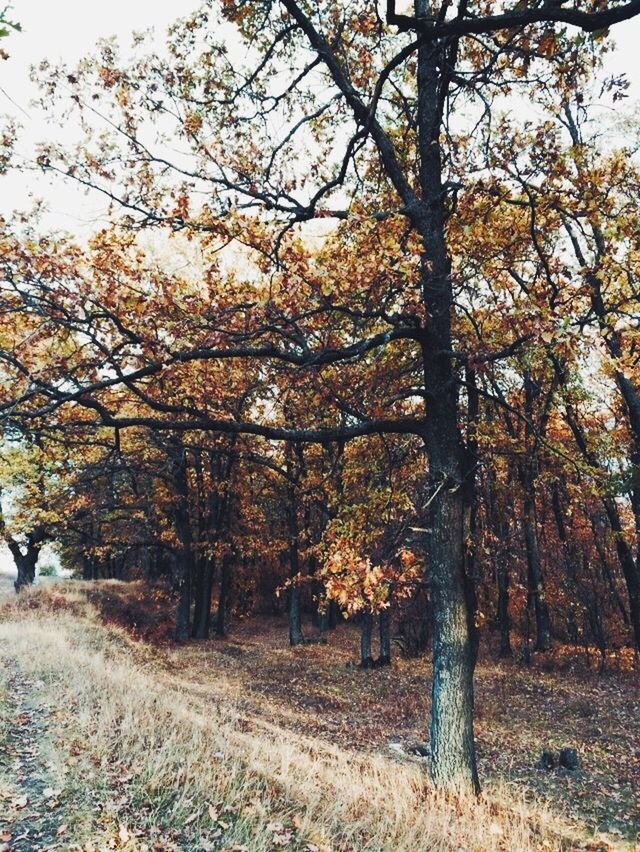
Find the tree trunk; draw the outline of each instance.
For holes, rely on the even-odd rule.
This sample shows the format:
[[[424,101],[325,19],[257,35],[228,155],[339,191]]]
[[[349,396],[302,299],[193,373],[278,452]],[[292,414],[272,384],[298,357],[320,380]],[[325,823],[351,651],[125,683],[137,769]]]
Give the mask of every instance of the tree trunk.
[[[93,579],[93,561],[86,553],[82,553],[82,576],[83,580],[89,580]]]
[[[226,617],[231,585],[232,571],[232,560],[233,558],[231,554],[225,554],[222,563],[220,588],[217,613],[216,618],[216,636],[223,637],[226,635]]]
[[[426,397],[425,438],[431,488],[429,533],[427,537],[427,556],[432,585],[433,627],[433,671],[430,737],[432,780],[440,788],[479,788],[473,729],[473,657],[470,637],[465,572],[463,483],[463,450],[457,411],[457,378],[450,352],[454,349],[451,327],[453,299],[450,260],[445,239],[446,191],[442,179],[440,136],[443,104],[441,98],[447,84],[444,78],[455,58],[441,42],[430,42],[419,48],[418,56],[418,135],[422,205],[414,217],[423,245],[421,276],[425,320],[421,341]],[[423,17],[429,16],[430,6],[427,0],[416,0],[416,15]]]
[[[391,613],[389,608],[380,611],[379,618],[380,648],[378,663],[380,665],[391,665]]]
[[[300,589],[298,583],[300,572],[299,547],[299,532],[296,499],[296,489],[291,485],[288,489],[288,498],[287,515],[289,538],[289,577],[290,581],[288,602],[289,606],[289,641],[291,646],[303,644],[305,640],[302,630],[300,599]],[[291,474],[291,463],[288,459],[288,470]]]
[[[213,583],[215,568],[214,561],[208,556],[201,558],[199,569],[199,581],[196,588],[193,634],[194,638],[201,639],[209,639],[213,588]]]
[[[300,590],[299,586],[294,583],[289,590],[289,641],[291,646],[295,646],[304,644],[304,637],[301,625]]]
[[[523,526],[527,559],[527,569],[529,602],[533,605],[536,627],[536,639],[535,650],[543,652],[549,650],[551,643],[551,635],[548,608],[546,604],[543,574],[540,562],[533,500],[531,494],[525,494],[523,505]]]
[[[371,613],[365,611],[360,614],[360,626],[361,630],[360,645],[360,668],[367,669],[373,668],[374,664],[372,654],[372,637],[373,617]]]
[[[39,535],[29,534],[26,547],[26,552],[23,554],[20,546],[12,539],[7,539],[7,544],[12,554],[17,571],[17,577],[14,583],[16,592],[20,592],[22,588],[28,585],[32,585],[34,581],[37,563],[42,544]]]
[[[174,445],[172,449],[174,480],[176,492],[176,504],[174,512],[174,520],[176,533],[179,544],[176,562],[176,583],[179,594],[179,599],[176,615],[176,631],[175,635],[177,641],[185,641],[190,637],[191,605],[191,595],[192,579],[194,571],[194,558],[191,525],[189,514],[189,502],[186,452],[181,445]]]
[[[464,548],[462,537],[462,498],[459,488],[450,485],[443,490],[432,511],[429,556],[433,590],[433,669],[431,739],[432,773],[435,784],[440,787],[472,786],[477,789],[478,785],[472,718],[473,706],[473,658],[470,639],[465,583],[463,568]]]
[[[29,549],[25,555],[21,555],[17,558],[14,556],[17,569],[17,577],[14,586],[18,593],[24,586],[33,584],[35,577],[36,565],[38,557],[38,551],[34,551],[33,549]]]
[[[204,613],[205,605],[204,592],[206,561],[200,552],[195,559],[195,571],[193,587],[194,606],[192,630],[192,638],[201,639],[205,638],[204,631],[205,618]]]
[[[476,476],[478,464],[477,426],[479,419],[479,396],[475,370],[466,366],[465,371],[467,398],[467,434],[463,483],[462,487],[464,503],[463,538],[465,549],[465,586],[467,602],[469,632],[471,643],[472,663],[475,670],[479,650],[480,636],[476,621],[476,615],[478,611],[476,547],[477,524]]]
[[[500,647],[499,654],[500,658],[511,658],[513,653],[510,641],[509,593],[509,588],[510,578],[508,564],[501,553],[496,568],[496,578],[498,594],[497,599],[497,619],[500,636]]]

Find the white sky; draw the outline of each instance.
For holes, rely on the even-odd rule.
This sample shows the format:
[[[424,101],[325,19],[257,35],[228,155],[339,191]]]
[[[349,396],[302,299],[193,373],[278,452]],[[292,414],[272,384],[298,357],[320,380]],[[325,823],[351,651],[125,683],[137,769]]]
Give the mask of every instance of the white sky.
[[[167,26],[175,20],[192,12],[198,5],[198,0],[106,0],[15,0],[10,15],[21,23],[24,32],[13,34],[1,44],[10,53],[10,60],[0,63],[0,114],[10,114],[23,125],[23,140],[18,146],[18,152],[28,158],[35,142],[61,136],[72,143],[74,136],[73,125],[62,128],[48,125],[43,114],[30,104],[37,91],[29,79],[29,67],[46,57],[54,64],[61,60],[70,65],[92,51],[97,40],[115,35],[124,49],[130,44],[132,32],[153,28],[160,38]],[[86,196],[71,186],[65,187],[57,180],[53,192],[38,173],[29,178],[24,175],[4,177],[0,183],[0,214],[7,216],[15,209],[31,208],[30,193],[46,199],[51,209],[50,225],[87,235],[99,221],[105,204],[99,199]],[[608,58],[607,71],[613,74],[626,73],[631,81],[630,100],[640,101],[640,18],[619,25],[613,30],[617,48]],[[400,0],[398,8],[408,5],[408,0]]]
[[[34,143],[56,137],[73,142],[74,127],[55,128],[47,124],[44,115],[29,103],[38,93],[29,78],[30,67],[45,58],[56,64],[61,61],[72,66],[81,58],[91,53],[98,39],[115,36],[124,48],[128,47],[134,32],[152,28],[160,37],[169,24],[197,8],[197,0],[180,0],[171,3],[152,0],[59,0],[15,0],[8,17],[19,21],[24,30],[1,41],[10,56],[9,60],[0,63],[0,114],[12,115],[23,127],[22,139],[16,150],[28,157]],[[34,175],[31,181],[23,177],[6,176],[0,184],[0,214],[9,215],[13,209],[30,209],[29,192],[34,192],[37,198],[45,197],[52,210],[52,224],[65,230],[86,232],[92,229],[105,205],[100,199],[87,197],[71,186],[65,188],[59,180],[53,193],[40,175]]]

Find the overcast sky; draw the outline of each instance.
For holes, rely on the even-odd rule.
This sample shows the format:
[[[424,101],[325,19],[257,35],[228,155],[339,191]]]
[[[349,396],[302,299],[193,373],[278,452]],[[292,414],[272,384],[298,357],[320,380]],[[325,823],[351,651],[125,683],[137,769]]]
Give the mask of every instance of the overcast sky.
[[[29,104],[36,91],[29,79],[29,67],[46,57],[55,64],[60,60],[72,65],[81,57],[91,52],[97,40],[104,37],[116,36],[124,49],[130,44],[133,32],[153,28],[158,36],[176,19],[190,13],[197,6],[198,0],[106,0],[54,0],[15,0],[12,14],[21,24],[24,32],[12,34],[3,44],[10,54],[10,60],[0,63],[0,114],[7,113],[18,119],[24,127],[23,136],[17,151],[29,159],[32,143],[63,134],[71,142],[74,136],[74,127],[56,128],[46,124],[44,116]],[[15,209],[30,208],[29,191],[35,187],[36,197],[45,197],[52,211],[51,221],[46,222],[61,228],[86,234],[99,222],[105,204],[99,199],[86,197],[73,187],[64,188],[58,180],[54,193],[44,187],[39,177],[29,181],[23,176],[3,178],[0,196],[0,214],[8,215]],[[630,93],[631,99],[640,100],[640,19],[619,24],[614,30],[617,48],[607,61],[609,74],[626,72],[632,83]],[[406,1],[400,0],[399,9]]]
[[[169,3],[158,0],[59,0],[14,0],[10,16],[20,22],[23,31],[3,40],[2,46],[10,55],[9,60],[0,63],[0,114],[8,114],[16,118],[24,128],[17,151],[28,157],[33,143],[66,133],[64,139],[73,140],[74,128],[52,128],[38,110],[29,104],[37,92],[29,78],[30,67],[45,58],[56,64],[61,60],[70,65],[91,52],[99,39],[115,35],[125,48],[130,44],[132,33],[152,28],[160,35],[177,18],[187,14],[197,6],[197,0],[180,0]],[[37,197],[45,197],[52,210],[51,225],[72,231],[87,232],[94,226],[105,204],[99,199],[87,198],[72,187],[64,188],[58,181],[54,193],[47,190],[40,179],[29,181],[22,176],[3,178],[0,196],[0,214],[9,215],[13,209],[30,209],[29,190],[35,186]]]

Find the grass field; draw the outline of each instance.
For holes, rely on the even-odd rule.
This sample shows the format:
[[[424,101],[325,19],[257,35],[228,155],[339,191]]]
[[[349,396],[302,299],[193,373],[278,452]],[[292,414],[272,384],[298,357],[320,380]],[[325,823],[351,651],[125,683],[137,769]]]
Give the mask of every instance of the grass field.
[[[362,672],[347,663],[355,659],[356,635],[349,624],[330,632],[327,643],[289,649],[282,620],[257,618],[234,625],[229,639],[175,646],[167,641],[163,598],[145,602],[141,585],[107,582],[96,584],[58,583],[27,591],[17,600],[7,592],[0,603],[0,849],[155,850],[449,850],[634,849],[639,827],[640,689],[637,673],[616,670],[597,675],[582,659],[560,655],[529,668],[482,658],[477,675],[477,736],[484,791],[479,800],[435,795],[429,788],[423,761],[409,753],[410,744],[425,741],[429,706],[429,662],[397,660],[391,669]],[[577,747],[583,766],[579,774],[535,768],[542,748]],[[153,611],[146,626],[134,622],[137,609]]]

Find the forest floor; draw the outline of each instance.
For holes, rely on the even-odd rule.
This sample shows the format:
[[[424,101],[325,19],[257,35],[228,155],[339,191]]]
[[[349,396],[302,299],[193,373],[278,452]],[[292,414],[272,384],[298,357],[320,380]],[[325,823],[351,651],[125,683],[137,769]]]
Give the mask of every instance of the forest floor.
[[[330,850],[512,850],[564,849],[631,850],[640,848],[640,679],[625,657],[612,658],[601,675],[580,655],[561,648],[528,666],[481,657],[476,676],[476,729],[483,793],[479,800],[437,795],[429,789],[423,760],[410,754],[411,746],[428,738],[430,660],[395,660],[391,668],[362,671],[356,668],[357,635],[352,625],[344,624],[326,634],[327,643],[288,648],[285,622],[273,617],[234,622],[229,638],[174,646],[168,640],[170,617],[165,594],[109,581],[95,584],[63,583],[0,598],[0,850],[225,850],[238,852],[283,849],[323,852]],[[542,749],[577,748],[582,765],[579,773],[536,768]]]

